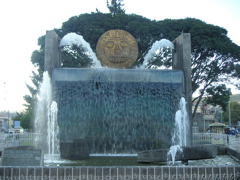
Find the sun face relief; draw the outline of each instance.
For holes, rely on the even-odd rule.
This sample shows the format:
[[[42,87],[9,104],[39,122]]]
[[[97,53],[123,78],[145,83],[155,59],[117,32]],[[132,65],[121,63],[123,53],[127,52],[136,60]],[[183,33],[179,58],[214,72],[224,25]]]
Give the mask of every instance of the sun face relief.
[[[138,47],[136,41],[133,36],[129,33],[123,30],[110,30],[105,33],[100,37],[98,41],[96,51],[97,49],[97,56],[98,58],[104,66],[115,68],[128,68],[136,61],[138,54]]]
[[[128,57],[130,53],[130,49],[129,44],[126,40],[122,39],[117,39],[113,40],[110,40],[106,42],[104,50],[105,50],[105,54],[107,59],[112,63],[119,63],[126,62]]]

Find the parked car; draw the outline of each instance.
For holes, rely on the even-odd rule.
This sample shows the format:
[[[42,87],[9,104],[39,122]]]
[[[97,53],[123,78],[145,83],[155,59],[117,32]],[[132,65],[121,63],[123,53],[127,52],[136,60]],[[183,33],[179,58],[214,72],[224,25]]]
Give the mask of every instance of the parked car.
[[[238,134],[238,130],[234,128],[230,129],[229,128],[228,134],[231,135],[237,135]]]

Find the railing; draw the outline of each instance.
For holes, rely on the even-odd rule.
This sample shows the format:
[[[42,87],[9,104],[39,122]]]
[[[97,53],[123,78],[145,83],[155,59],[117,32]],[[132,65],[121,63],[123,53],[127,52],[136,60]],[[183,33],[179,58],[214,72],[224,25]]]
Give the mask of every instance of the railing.
[[[49,180],[58,179],[75,180],[79,179],[84,180],[118,180],[116,179],[138,180],[142,179],[147,180],[186,180],[227,180],[240,180],[240,166],[220,166],[222,165],[211,167],[213,166],[206,166],[143,166],[127,166],[101,167],[102,166],[94,167],[82,167],[78,166],[74,167],[61,166],[51,167],[8,167],[0,166],[0,179],[5,180],[13,180],[18,179],[31,180],[29,179]]]
[[[193,139],[193,145],[198,145],[209,144],[213,144],[226,145],[227,143],[227,136],[226,134],[214,133],[194,133],[193,136],[192,141]]]
[[[20,133],[18,134],[0,134],[0,150],[1,150],[7,147],[26,146],[34,146],[34,142],[35,136],[38,134],[34,133]]]
[[[26,146],[33,146],[35,145],[35,141],[34,140],[37,135],[36,133],[22,133],[18,134],[0,134],[0,150],[2,150],[7,147]],[[193,145],[213,144],[217,144],[226,145],[227,143],[227,136],[226,134],[212,133],[194,133],[193,136],[192,141],[193,139]]]

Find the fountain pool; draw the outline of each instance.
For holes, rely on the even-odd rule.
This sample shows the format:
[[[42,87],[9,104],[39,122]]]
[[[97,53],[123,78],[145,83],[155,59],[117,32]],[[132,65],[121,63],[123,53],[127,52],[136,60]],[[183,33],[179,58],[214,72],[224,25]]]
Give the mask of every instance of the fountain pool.
[[[188,165],[183,164],[181,161],[177,161],[176,160],[174,164],[168,162],[164,162],[144,163],[138,163],[137,160],[137,155],[135,154],[136,155],[126,156],[121,155],[119,156],[115,156],[117,155],[111,156],[91,156],[90,154],[90,158],[85,160],[74,160],[76,161],[60,159],[51,160],[50,161],[48,157],[46,157],[44,162],[44,166],[52,167],[59,166],[94,166],[92,167],[99,166],[172,166],[176,167],[183,166],[232,166],[239,166],[240,162],[236,159],[227,155],[220,155],[215,158],[211,159],[194,160],[190,160],[188,161]]]

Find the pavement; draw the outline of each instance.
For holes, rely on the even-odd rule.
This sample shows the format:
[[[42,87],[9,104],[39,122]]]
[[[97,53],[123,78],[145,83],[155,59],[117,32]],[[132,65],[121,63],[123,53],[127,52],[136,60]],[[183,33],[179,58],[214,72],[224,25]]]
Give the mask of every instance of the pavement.
[[[240,153],[240,136],[237,137],[236,135],[229,135],[229,143],[227,145],[228,147],[237,151]]]
[[[233,135],[229,135],[229,143],[227,145],[227,149],[228,147],[227,152],[228,154],[233,156],[239,160],[240,160],[240,136]]]

